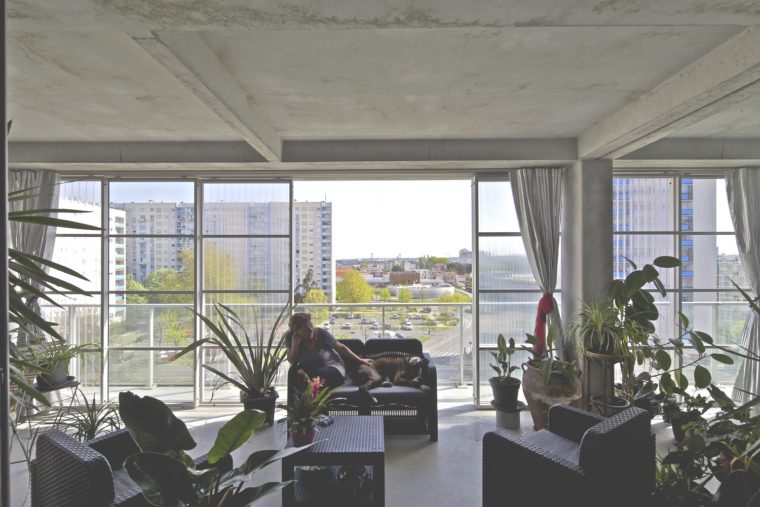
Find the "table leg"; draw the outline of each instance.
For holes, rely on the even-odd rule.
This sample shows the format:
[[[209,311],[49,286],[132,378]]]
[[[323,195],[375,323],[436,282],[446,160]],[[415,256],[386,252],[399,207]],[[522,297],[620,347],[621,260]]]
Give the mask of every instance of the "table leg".
[[[378,507],[385,507],[385,485],[384,462],[384,457],[372,462],[373,468],[374,483],[373,490],[373,504]]]
[[[295,504],[295,483],[292,483],[282,489],[282,503],[283,507],[288,507]],[[287,463],[283,459],[282,464],[282,481],[286,482],[294,480],[295,474],[295,467]]]

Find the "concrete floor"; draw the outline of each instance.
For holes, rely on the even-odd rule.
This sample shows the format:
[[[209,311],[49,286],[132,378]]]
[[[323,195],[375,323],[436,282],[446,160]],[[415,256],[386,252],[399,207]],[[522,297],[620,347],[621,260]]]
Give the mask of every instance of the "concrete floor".
[[[386,505],[406,506],[481,505],[482,450],[481,443],[483,434],[496,426],[495,411],[473,409],[471,389],[450,387],[439,389],[439,442],[431,443],[425,435],[391,435],[386,437]],[[218,428],[236,412],[234,407],[203,407],[195,410],[176,411],[176,414],[184,420],[198,443],[197,454],[205,453],[212,444]],[[283,448],[287,439],[284,424],[276,424],[258,431],[250,442],[233,455],[235,462],[239,463],[255,450],[264,449]],[[30,505],[24,485],[28,484],[26,465],[23,461],[12,466],[13,484],[18,486],[14,489],[13,507]],[[653,429],[657,437],[659,451],[673,443],[671,430],[657,418],[653,422]],[[281,480],[281,470],[278,462],[254,475],[254,483]],[[528,410],[521,412],[519,433],[532,432],[532,420]],[[281,498],[278,492],[262,499],[257,505],[264,507],[281,506]]]

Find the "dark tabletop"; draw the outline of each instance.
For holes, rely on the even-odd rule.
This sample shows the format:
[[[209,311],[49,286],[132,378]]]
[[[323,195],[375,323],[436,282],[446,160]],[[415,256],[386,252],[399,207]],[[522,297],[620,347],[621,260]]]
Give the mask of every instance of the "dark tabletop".
[[[382,416],[334,416],[334,423],[326,427],[318,426],[315,440],[317,444],[305,451],[306,454],[310,453],[329,454],[384,453],[384,428]],[[292,442],[289,438],[287,447],[292,447]]]

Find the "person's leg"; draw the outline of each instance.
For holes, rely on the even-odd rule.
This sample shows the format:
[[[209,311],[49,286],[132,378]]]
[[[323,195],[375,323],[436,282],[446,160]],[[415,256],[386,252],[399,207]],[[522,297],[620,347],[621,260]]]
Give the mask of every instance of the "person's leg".
[[[343,385],[345,381],[345,377],[341,374],[339,370],[334,367],[330,366],[316,368],[317,375],[324,379],[327,387],[332,389]]]

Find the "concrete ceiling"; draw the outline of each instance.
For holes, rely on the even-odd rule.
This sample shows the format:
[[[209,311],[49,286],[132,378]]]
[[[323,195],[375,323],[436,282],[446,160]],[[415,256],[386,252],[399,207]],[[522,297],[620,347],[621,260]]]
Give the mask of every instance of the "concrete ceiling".
[[[250,0],[8,0],[9,111],[13,119],[11,162],[52,164],[77,162],[75,154],[98,144],[103,155],[81,157],[91,163],[115,164],[151,160],[166,162],[180,152],[177,163],[190,163],[193,156],[176,144],[208,142],[207,159],[238,163],[242,160],[288,168],[287,163],[390,162],[415,161],[418,167],[460,160],[482,167],[566,162],[579,156],[621,158],[663,138],[760,138],[760,35],[760,3],[744,1],[658,0],[485,0],[480,2],[393,0],[324,0],[315,2]],[[385,153],[390,141],[408,141],[396,155]],[[515,148],[514,140],[536,140],[527,148]],[[566,147],[577,138],[577,150]],[[152,143],[147,152],[140,143]]]

